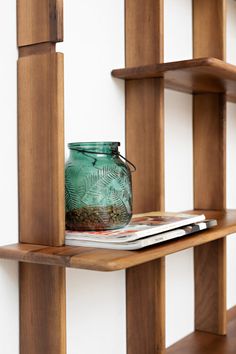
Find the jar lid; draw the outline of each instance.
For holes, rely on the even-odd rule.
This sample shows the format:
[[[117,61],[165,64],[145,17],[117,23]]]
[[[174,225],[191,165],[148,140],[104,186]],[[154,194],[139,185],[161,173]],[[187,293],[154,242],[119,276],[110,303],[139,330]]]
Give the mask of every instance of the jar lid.
[[[79,147],[87,148],[90,147],[94,148],[99,147],[116,147],[120,146],[120,142],[104,141],[106,142],[73,142],[68,144],[69,149],[70,148]]]

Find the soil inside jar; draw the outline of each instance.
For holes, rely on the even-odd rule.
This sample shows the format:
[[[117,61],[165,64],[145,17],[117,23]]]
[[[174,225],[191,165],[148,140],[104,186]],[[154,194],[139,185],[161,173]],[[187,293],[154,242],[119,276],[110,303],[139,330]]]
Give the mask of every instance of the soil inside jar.
[[[79,231],[94,230],[92,231],[101,230],[106,230],[124,227],[124,226],[128,224],[132,216],[126,213],[124,214],[124,210],[121,208],[113,206],[108,206],[104,207],[100,206],[98,207],[85,207],[71,210],[66,213],[66,228],[69,230]]]

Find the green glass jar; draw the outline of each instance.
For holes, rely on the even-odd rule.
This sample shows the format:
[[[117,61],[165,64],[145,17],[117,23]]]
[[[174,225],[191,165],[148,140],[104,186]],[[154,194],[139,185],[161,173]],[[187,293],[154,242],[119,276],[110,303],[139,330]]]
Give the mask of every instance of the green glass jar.
[[[132,216],[132,197],[131,174],[129,166],[121,159],[118,149],[120,143],[116,142],[92,142],[88,143],[69,143],[70,155],[66,163],[65,172],[65,189],[66,211],[66,228],[70,230],[105,230],[121,228],[128,224]]]

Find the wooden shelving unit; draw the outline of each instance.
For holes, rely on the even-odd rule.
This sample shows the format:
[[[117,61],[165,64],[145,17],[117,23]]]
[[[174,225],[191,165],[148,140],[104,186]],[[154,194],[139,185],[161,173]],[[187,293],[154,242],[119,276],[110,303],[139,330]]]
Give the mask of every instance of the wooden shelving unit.
[[[225,170],[226,130],[226,99],[236,101],[236,67],[225,62],[225,26],[226,0],[193,0],[193,35],[194,59],[163,64],[163,0],[125,0],[126,56],[126,68],[112,71],[114,77],[126,80],[126,141],[127,155],[138,167],[133,183],[135,213],[144,213],[156,210],[164,210],[164,87],[193,94],[194,210],[190,213],[205,213],[207,218],[216,218],[219,224],[216,228],[199,233],[193,236],[171,241],[139,251],[120,251],[64,246],[64,187],[63,54],[55,52],[55,43],[63,40],[63,0],[17,0],[18,14],[18,44],[19,50],[18,73],[18,110],[20,239],[18,244],[0,247],[0,258],[19,260],[20,298],[20,354],[66,354],[66,336],[65,267],[105,271],[126,270],[127,354],[231,354],[235,352],[236,309],[230,310],[227,328],[226,293],[226,235],[236,232],[236,210],[226,210],[226,174]],[[165,348],[165,256],[194,246],[195,296],[195,332],[168,349]]]

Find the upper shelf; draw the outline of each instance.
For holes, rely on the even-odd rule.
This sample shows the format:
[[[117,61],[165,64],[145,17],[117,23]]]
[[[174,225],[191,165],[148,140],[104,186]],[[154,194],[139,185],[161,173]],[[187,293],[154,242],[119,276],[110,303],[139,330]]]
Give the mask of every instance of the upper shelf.
[[[192,236],[184,237],[163,243],[137,251],[124,251],[101,249],[82,247],[50,247],[28,244],[17,244],[0,247],[0,258],[16,260],[21,262],[36,263],[48,265],[86,269],[104,271],[112,271],[129,268],[146,262],[154,260],[179,251],[206,243],[223,237],[229,234],[236,232],[236,210],[218,211],[195,210],[190,213],[200,214],[204,213],[207,218],[216,218],[218,221],[218,226],[211,229],[194,234]]]
[[[113,70],[112,72],[112,76],[117,78],[129,80],[132,79],[159,78],[164,77],[165,87],[168,88],[183,92],[192,93],[221,93],[225,92],[228,100],[236,102],[236,66],[224,62],[224,61],[214,58],[201,58],[197,59],[188,60],[158,64],[149,65]]]

